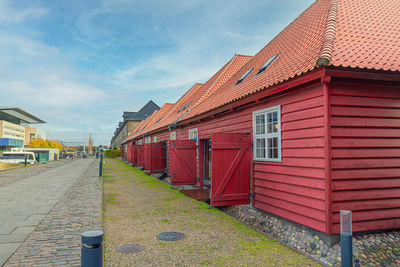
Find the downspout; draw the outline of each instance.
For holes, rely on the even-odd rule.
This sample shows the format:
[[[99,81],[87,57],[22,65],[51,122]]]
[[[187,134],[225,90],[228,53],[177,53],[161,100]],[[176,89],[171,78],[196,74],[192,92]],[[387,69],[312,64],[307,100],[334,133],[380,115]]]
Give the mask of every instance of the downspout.
[[[325,173],[325,203],[326,225],[326,233],[331,236],[333,224],[332,204],[332,177],[331,154],[331,116],[330,93],[331,76],[325,74],[321,79],[323,90],[324,112],[324,134],[325,138],[324,143]],[[331,60],[334,45],[338,7],[338,0],[330,0],[330,4],[325,26],[324,37],[319,57],[316,63],[317,66],[328,66]]]
[[[331,112],[330,95],[330,91],[331,76],[325,76],[321,78],[323,90],[324,116],[324,134],[325,138],[324,143],[325,172],[325,193],[326,197],[325,201],[326,217],[326,231],[328,235],[332,235],[332,214],[332,177],[331,154]]]

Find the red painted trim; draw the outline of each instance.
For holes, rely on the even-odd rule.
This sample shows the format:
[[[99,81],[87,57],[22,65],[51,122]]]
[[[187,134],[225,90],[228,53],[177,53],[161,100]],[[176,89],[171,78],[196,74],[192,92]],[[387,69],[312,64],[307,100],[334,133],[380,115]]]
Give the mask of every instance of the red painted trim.
[[[389,74],[391,72],[387,71],[368,70],[364,69],[354,69],[334,67],[327,67],[326,70],[326,74],[333,77],[351,78],[358,79],[376,80],[383,81],[387,81],[400,82],[400,72],[393,72]]]
[[[204,114],[182,121],[182,124],[185,124],[207,118],[214,115],[215,116],[241,106],[247,105],[256,101],[292,88],[310,82],[314,80],[319,79],[324,76],[324,68],[320,68],[306,74],[299,76],[285,82],[276,85],[272,87],[250,95],[249,96],[230,103],[223,106],[210,111]]]
[[[178,127],[192,123],[194,123],[214,118],[239,107],[243,108],[243,106],[253,103],[257,103],[262,101],[262,99],[267,97],[281,92],[322,78],[325,74],[325,69],[322,67],[291,79],[273,86],[252,94],[243,98],[212,110],[200,115],[181,121]],[[149,132],[149,134],[154,134],[165,131],[168,131],[168,127],[164,127],[159,129]]]
[[[321,82],[323,85],[324,110],[324,118],[325,146],[324,150],[325,160],[325,183],[326,181],[325,189],[325,193],[326,197],[325,201],[326,209],[325,207],[326,217],[326,233],[331,236],[332,232],[332,210],[331,212],[332,206],[332,192],[331,187],[332,189],[331,168],[331,125],[330,118],[331,114],[330,101],[330,86],[331,76],[325,76],[321,78]]]
[[[199,175],[200,179],[199,184],[198,182],[200,188],[202,189],[204,184],[204,154],[204,146],[205,140],[203,139],[199,139],[199,171],[200,171]]]

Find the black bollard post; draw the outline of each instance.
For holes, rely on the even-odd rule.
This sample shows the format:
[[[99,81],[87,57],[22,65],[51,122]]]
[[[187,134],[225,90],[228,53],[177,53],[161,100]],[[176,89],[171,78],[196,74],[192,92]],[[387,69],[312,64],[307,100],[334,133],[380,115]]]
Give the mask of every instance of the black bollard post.
[[[341,266],[344,267],[352,267],[352,260],[353,262],[352,255],[353,257],[352,248],[352,211],[342,210],[340,212],[340,217],[341,239]]]
[[[25,166],[27,166],[27,163],[28,155],[25,155],[24,167]]]
[[[82,247],[81,248],[81,267],[103,267],[103,232],[98,230],[93,231],[88,231],[84,232],[81,236]]]
[[[103,162],[103,156],[101,153],[100,157],[100,161],[99,172],[99,176],[102,177]]]

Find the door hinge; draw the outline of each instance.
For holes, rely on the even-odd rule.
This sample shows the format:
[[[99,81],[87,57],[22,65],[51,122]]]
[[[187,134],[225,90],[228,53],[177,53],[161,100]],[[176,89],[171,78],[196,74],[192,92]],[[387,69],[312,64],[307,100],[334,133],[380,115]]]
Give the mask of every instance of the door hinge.
[[[255,197],[254,192],[251,191],[249,195],[251,199],[253,199],[254,201]]]

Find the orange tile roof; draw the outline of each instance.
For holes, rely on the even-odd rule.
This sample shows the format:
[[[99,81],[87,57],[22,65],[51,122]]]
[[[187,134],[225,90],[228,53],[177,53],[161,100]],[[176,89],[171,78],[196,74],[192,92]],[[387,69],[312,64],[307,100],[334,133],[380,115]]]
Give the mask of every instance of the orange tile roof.
[[[174,104],[171,103],[167,103],[163,105],[161,109],[156,111],[150,116],[145,120],[144,120],[142,125],[137,127],[138,131],[133,133],[127,138],[123,141],[125,142],[132,139],[133,138],[138,137],[149,131],[150,131],[155,127],[158,122],[158,119],[162,117]]]
[[[134,133],[124,140],[124,142],[125,142],[132,139],[134,137],[141,136],[145,131],[145,130],[151,122],[156,115],[160,110],[156,110],[149,116],[144,120],[141,122],[143,122],[142,125],[138,126],[136,131]]]
[[[222,86],[208,99],[191,111],[197,115],[219,107],[279,83],[317,68],[322,65],[385,70],[400,71],[400,0],[367,0],[361,1],[353,0],[317,0],[250,60],[245,66]],[[256,75],[261,66],[270,58],[279,53],[278,57],[261,75]],[[255,68],[242,83],[236,86],[235,85],[238,80],[250,68]]]
[[[244,65],[253,57],[245,55],[234,55],[234,57],[227,63],[202,86],[196,88],[191,92],[189,97],[188,97],[178,105],[176,105],[172,112],[160,123],[159,128],[169,126],[177,120],[191,118],[194,114],[190,110],[204,101],[211,95]],[[184,105],[188,105],[183,110],[179,111]]]
[[[174,114],[178,113],[178,112],[185,104],[189,102],[188,100],[197,90],[203,86],[203,84],[197,83],[196,83],[183,95],[165,115],[163,120],[161,121],[160,122],[158,127],[160,127],[168,125],[168,121],[169,121],[171,116],[174,116]]]
[[[333,45],[332,58],[329,65],[356,68],[365,68],[369,69],[399,71],[400,69],[400,0],[368,0],[358,1],[340,0],[338,2],[335,35]]]
[[[222,74],[230,63],[229,62],[206,83],[191,94],[184,102],[193,101],[189,107],[190,112],[182,120],[207,112],[262,90],[268,90],[269,87],[323,66],[327,66],[390,71],[400,71],[400,0],[317,0],[273,39],[252,58],[244,62],[244,66],[228,73],[223,80]],[[257,75],[258,71],[263,64],[274,55],[278,55],[275,61],[262,73]],[[164,126],[182,116],[171,112],[167,119],[162,120]],[[236,85],[240,77],[251,68],[255,68],[240,84]]]
[[[152,120],[143,131],[147,132],[151,131],[159,127],[160,123],[161,120],[167,116],[167,114],[171,109],[171,108],[175,105],[171,103],[167,103],[165,104],[164,104],[157,114],[156,114]]]
[[[199,114],[237,100],[248,95],[253,93],[311,70],[316,67],[316,62],[320,54],[322,41],[324,40],[324,33],[328,11],[330,6],[330,0],[324,0],[315,2],[252,58],[241,70],[234,75],[210,97],[200,105],[193,109],[193,113]],[[279,54],[275,61],[262,73],[257,75],[259,69],[268,59],[277,54]],[[251,68],[255,68],[242,83],[235,85],[242,75]]]

